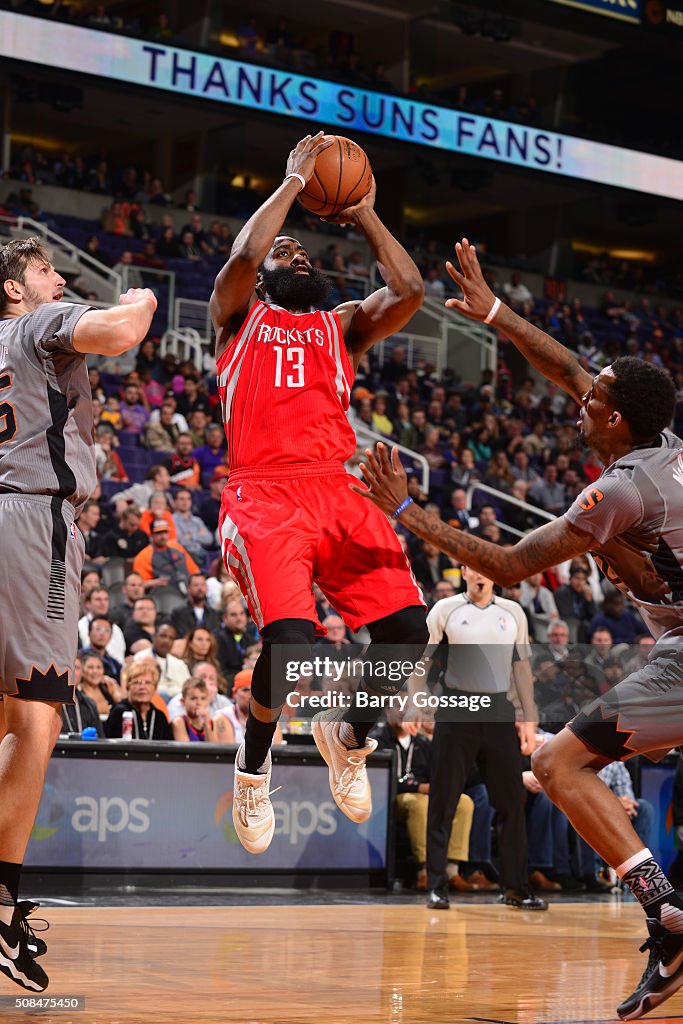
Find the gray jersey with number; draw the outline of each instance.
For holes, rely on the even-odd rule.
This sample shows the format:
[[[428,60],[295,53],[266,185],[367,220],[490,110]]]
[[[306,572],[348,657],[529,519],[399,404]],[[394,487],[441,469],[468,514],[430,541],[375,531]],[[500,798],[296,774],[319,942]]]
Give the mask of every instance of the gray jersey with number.
[[[623,456],[607,467],[599,479],[586,488],[567,512],[566,517],[573,525],[591,535],[597,543],[591,552],[608,579],[627,594],[636,605],[648,627],[657,640],[683,640],[683,441],[666,429],[655,447],[639,448]]]
[[[96,478],[93,432],[92,402],[85,357],[73,349],[72,338],[76,323],[90,307],[64,302],[43,304],[25,316],[0,320],[0,493],[40,494],[67,500],[78,510],[94,489]]]

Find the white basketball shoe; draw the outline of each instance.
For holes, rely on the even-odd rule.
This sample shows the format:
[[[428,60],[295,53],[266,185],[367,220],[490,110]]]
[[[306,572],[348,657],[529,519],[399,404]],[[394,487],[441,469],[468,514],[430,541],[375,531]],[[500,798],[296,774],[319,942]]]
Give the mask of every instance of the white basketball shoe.
[[[271,843],[275,827],[275,819],[270,797],[271,765],[271,756],[269,751],[266,763],[267,771],[262,774],[250,774],[240,768],[239,764],[244,762],[244,749],[244,742],[240,747],[235,758],[234,790],[232,810],[233,825],[243,847],[252,854],[259,854],[265,852]]]
[[[339,735],[344,712],[340,709],[330,709],[316,714],[312,721],[312,733],[317,747],[329,769],[329,782],[332,795],[337,805],[347,818],[356,823],[362,823],[370,817],[372,810],[372,796],[366,768],[366,757],[377,748],[377,740],[369,739],[363,748],[348,749],[341,741]]]

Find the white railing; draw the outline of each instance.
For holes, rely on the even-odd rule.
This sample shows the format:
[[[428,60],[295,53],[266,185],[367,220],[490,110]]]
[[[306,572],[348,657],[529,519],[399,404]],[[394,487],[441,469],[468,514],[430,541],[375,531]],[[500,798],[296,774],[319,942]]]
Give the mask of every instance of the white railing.
[[[380,342],[375,346],[374,350],[381,365],[387,365],[392,351],[396,348],[401,348],[405,350],[405,364],[407,369],[413,369],[418,361],[421,360],[433,367],[437,376],[441,377],[446,366],[445,349],[439,337],[417,334],[409,332],[399,332]]]
[[[482,491],[496,499],[496,503],[508,503],[547,522],[555,521],[556,516],[534,505],[530,504],[507,493],[491,487],[482,483],[476,482],[471,484],[467,490],[467,509],[471,510],[474,491]],[[502,531],[510,533],[519,538],[525,536],[525,532],[511,526],[496,519],[495,523]]]
[[[430,473],[429,464],[426,458],[418,452],[396,443],[390,438],[374,430],[358,419],[354,411],[350,409],[349,421],[356,434],[358,448],[374,447],[377,442],[381,441],[389,447],[396,447],[401,455],[410,460],[418,466],[421,476],[421,489],[428,495],[430,480]]]
[[[191,328],[170,328],[162,336],[160,344],[160,354],[162,359],[169,351],[181,362],[188,360],[192,361],[199,372],[203,373],[205,369],[203,341],[198,332]]]
[[[13,217],[2,215],[0,220],[8,229],[8,234],[13,238],[25,238],[35,235],[40,236],[49,248],[53,249],[53,261],[59,270],[59,255],[70,263],[69,271],[84,276],[87,284],[95,291],[104,287],[109,293],[106,297],[99,297],[102,302],[115,302],[122,290],[122,276],[52,230],[44,223],[22,216]]]
[[[189,329],[196,332],[204,345],[210,345],[213,337],[213,329],[209,307],[209,303],[201,300],[180,298],[175,299],[172,321],[172,327],[175,331]]]

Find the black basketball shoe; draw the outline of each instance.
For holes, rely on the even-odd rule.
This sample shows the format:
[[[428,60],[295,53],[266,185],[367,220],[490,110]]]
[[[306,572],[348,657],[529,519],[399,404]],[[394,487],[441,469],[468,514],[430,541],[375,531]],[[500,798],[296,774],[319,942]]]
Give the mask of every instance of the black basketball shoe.
[[[683,935],[667,931],[658,920],[647,918],[647,925],[650,936],[640,948],[641,952],[649,950],[648,963],[638,986],[632,994],[617,1007],[617,1013],[620,1019],[626,1021],[635,1020],[657,1007],[677,991],[683,984]]]
[[[42,967],[36,963],[35,958],[38,954],[29,948],[30,936],[32,932],[25,919],[30,912],[26,903],[15,907],[11,923],[8,925],[0,920],[0,971],[20,986],[31,991],[40,992],[48,987],[48,977]],[[29,903],[29,907],[35,906]]]
[[[49,924],[45,919],[35,918],[29,923],[27,919],[41,905],[37,903],[28,901],[21,901],[17,904],[17,908],[21,909],[23,917],[20,923],[27,936],[27,944],[29,953],[34,959],[44,955],[47,951],[47,943],[36,935],[36,932],[44,932],[49,928]]]
[[[504,905],[519,909],[531,911],[546,911],[548,908],[548,902],[544,899],[536,895],[530,887],[521,887],[519,888],[511,888],[505,889],[498,902]]]

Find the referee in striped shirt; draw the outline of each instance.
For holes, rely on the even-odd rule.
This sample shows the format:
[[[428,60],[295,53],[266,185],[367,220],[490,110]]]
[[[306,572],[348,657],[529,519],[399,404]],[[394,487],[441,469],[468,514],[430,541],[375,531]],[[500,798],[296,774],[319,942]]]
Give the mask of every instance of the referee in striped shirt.
[[[476,762],[498,817],[500,872],[503,904],[527,910],[546,910],[548,904],[529,889],[525,813],[525,793],[522,783],[521,751],[529,755],[534,749],[537,718],[533,694],[527,619],[519,603],[495,596],[493,581],[464,565],[462,570],[467,592],[437,602],[428,615],[430,652],[443,643],[446,655],[443,676],[442,706],[437,709],[433,741],[427,832],[428,908],[448,910],[447,849],[452,820],[470,770]],[[515,726],[515,708],[507,696],[513,682],[524,720]]]

